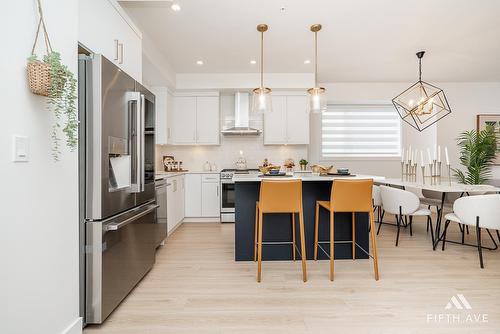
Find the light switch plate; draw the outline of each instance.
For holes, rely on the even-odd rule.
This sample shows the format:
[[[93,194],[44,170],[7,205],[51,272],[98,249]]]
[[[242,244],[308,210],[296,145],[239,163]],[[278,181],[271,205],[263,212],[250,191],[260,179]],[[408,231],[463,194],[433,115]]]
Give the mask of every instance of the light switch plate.
[[[16,162],[25,162],[29,161],[29,138],[25,136],[14,135],[13,138],[13,161]]]

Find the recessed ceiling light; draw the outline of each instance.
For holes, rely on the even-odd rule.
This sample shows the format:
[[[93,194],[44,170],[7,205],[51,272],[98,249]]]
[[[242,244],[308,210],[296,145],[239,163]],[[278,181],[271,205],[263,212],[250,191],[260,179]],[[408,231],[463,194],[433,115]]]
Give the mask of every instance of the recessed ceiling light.
[[[250,64],[254,65],[258,62],[256,60],[252,60],[251,59]]]
[[[304,64],[309,64],[312,62],[310,60],[306,60],[305,59]]]
[[[181,9],[180,5],[178,3],[174,2],[171,6],[171,9],[176,12],[180,11]]]
[[[203,65],[205,63],[201,60],[199,60],[195,62],[197,63],[195,64],[199,65]]]

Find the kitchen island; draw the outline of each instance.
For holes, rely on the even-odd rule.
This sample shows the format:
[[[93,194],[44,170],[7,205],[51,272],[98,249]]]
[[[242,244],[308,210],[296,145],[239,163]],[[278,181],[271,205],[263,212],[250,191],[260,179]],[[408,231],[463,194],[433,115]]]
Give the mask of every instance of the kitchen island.
[[[304,220],[307,259],[313,259],[315,209],[316,200],[329,200],[333,179],[372,179],[376,181],[384,180],[383,177],[366,175],[348,176],[301,176],[295,175],[291,177],[261,177],[257,175],[239,175],[232,178],[235,183],[235,261],[253,261],[254,247],[255,206],[259,198],[260,183],[262,179],[282,180],[303,179],[302,189]],[[264,242],[285,242],[292,241],[291,214],[264,214],[263,237]],[[335,241],[352,241],[352,213],[335,213]],[[369,250],[369,236],[368,229],[369,215],[364,213],[356,213],[356,243],[365,250]],[[290,245],[264,245],[262,259],[267,260],[292,260],[292,249]],[[320,209],[319,241],[329,240],[329,219],[327,210]],[[335,248],[335,259],[352,259],[352,243],[336,243]],[[365,253],[358,249],[356,253],[356,259],[367,259],[368,257]],[[328,259],[321,249],[318,252],[318,259]],[[297,238],[297,246],[300,250],[300,242]],[[323,248],[328,249],[327,243]],[[296,223],[297,233],[299,227]]]

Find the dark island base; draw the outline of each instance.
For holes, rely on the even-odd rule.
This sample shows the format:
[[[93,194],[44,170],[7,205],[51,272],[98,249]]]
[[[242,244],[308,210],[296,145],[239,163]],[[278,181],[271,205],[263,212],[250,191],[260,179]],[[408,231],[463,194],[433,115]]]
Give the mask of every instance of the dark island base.
[[[259,197],[260,182],[236,182],[235,187],[235,261],[253,261],[254,247],[255,204]],[[303,193],[303,202],[306,248],[306,258],[309,260],[313,259],[314,239],[315,204],[317,200],[329,200],[332,181],[307,181],[302,183]],[[292,241],[291,214],[264,214],[263,235],[263,242]],[[352,213],[335,213],[335,241],[352,240]],[[292,260],[292,245],[263,245],[262,260]],[[356,241],[358,245],[367,251],[369,250],[369,238],[368,227],[369,215],[365,213],[356,213]],[[328,211],[320,208],[319,241],[329,241],[329,222]],[[352,243],[335,244],[335,259],[352,259]],[[300,251],[299,219],[296,215],[296,242]],[[367,255],[358,247],[356,253],[356,259],[368,259]],[[318,253],[318,259],[329,259],[319,248]],[[329,252],[329,244],[325,243],[322,247]],[[300,259],[298,252],[295,258]]]

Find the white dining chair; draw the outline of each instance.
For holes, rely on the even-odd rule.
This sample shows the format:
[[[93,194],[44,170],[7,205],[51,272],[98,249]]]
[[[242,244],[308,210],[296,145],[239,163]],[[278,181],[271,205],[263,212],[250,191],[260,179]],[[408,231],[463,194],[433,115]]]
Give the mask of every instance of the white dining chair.
[[[445,218],[445,225],[443,235],[443,242],[442,249],[445,250],[446,234],[450,222],[454,222],[468,226],[475,227],[476,231],[477,246],[481,268],[484,268],[482,252],[481,237],[481,229],[485,228],[490,236],[495,246],[494,250],[498,247],[493,237],[488,229],[500,230],[500,195],[496,194],[491,195],[482,195],[462,197],[456,200],[453,206],[453,212],[446,215]]]
[[[421,204],[418,196],[411,192],[400,189],[384,186],[380,186],[382,202],[383,207],[385,212],[396,215],[397,230],[396,245],[397,247],[399,242],[400,228],[403,223],[403,216],[409,216],[410,235],[412,235],[412,229],[413,217],[418,216],[427,217],[427,221],[430,225],[432,243],[434,246],[434,233],[432,223],[431,211],[426,208],[421,208]]]

